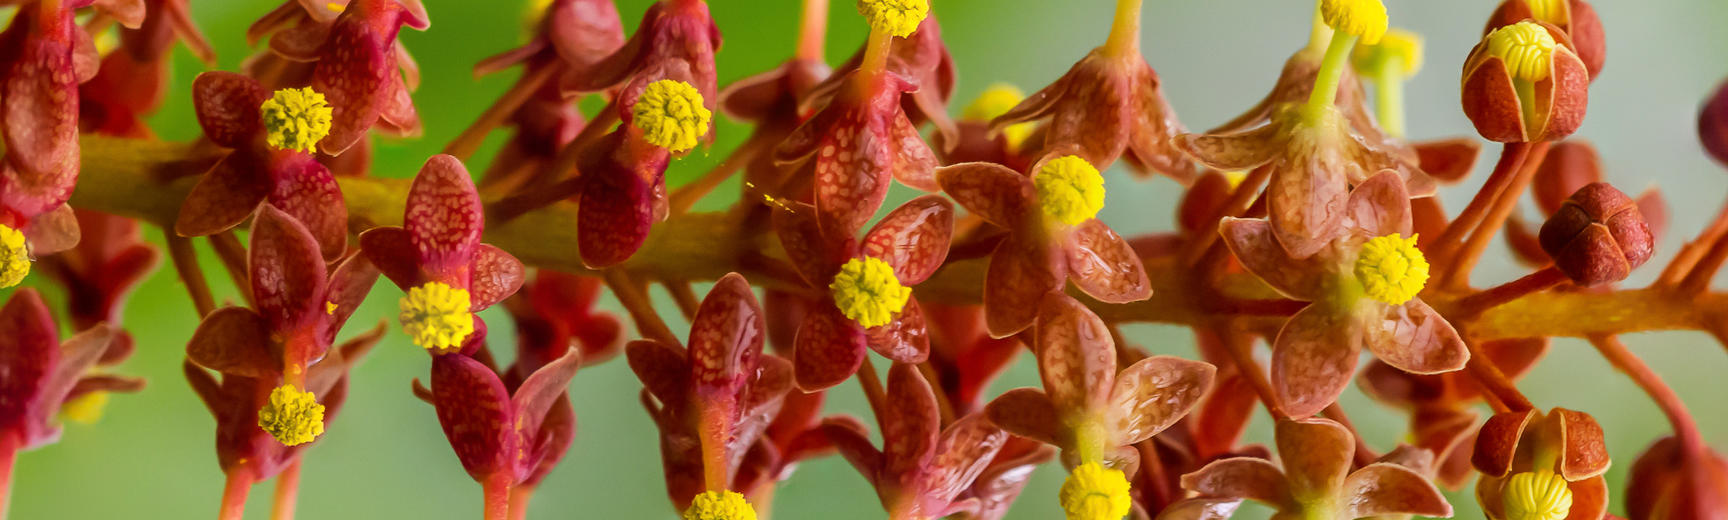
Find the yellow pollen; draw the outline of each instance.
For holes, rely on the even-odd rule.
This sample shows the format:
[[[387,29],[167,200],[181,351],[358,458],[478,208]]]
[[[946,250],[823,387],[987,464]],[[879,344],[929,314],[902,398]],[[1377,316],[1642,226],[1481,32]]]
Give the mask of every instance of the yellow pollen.
[[[452,287],[442,282],[430,282],[410,289],[400,302],[400,319],[406,332],[416,345],[441,353],[459,349],[466,337],[474,331],[472,316],[470,312],[470,293],[466,290]]]
[[[339,307],[336,303],[332,302],[326,302],[326,307],[325,307],[327,315],[333,315]]]
[[[525,28],[531,32],[535,30],[552,4],[554,0],[528,0],[525,5],[523,16]]]
[[[331,3],[326,3],[325,8],[333,12],[340,13],[345,11],[347,4],[345,3],[329,2]]]
[[[1564,479],[1552,471],[1544,471],[1518,473],[1512,476],[1505,485],[1503,497],[1503,507],[1507,520],[1562,520],[1568,516],[1573,502],[1572,493]]]
[[[62,404],[60,412],[65,419],[81,424],[89,425],[98,422],[103,415],[104,409],[109,400],[109,393],[104,391],[90,391]]]
[[[1543,22],[1559,25],[1567,22],[1567,14],[1568,0],[1524,0],[1525,5],[1529,8],[1534,18]]]
[[[998,83],[989,87],[963,110],[961,120],[980,122],[988,122],[1007,113],[1020,103],[1025,97],[1024,93],[1015,86],[1003,83]],[[1026,122],[1012,125],[1004,129],[1002,133],[1010,148],[1016,150],[1035,129],[1035,123]]]
[[[269,145],[277,149],[302,151],[308,153],[314,152],[317,143],[330,132],[332,121],[332,109],[326,102],[324,95],[308,88],[290,88],[277,90],[270,99],[265,101],[260,107]]]
[[[756,520],[756,514],[743,495],[732,491],[706,491],[696,496],[692,501],[691,505],[682,515],[683,520]]]
[[[1553,37],[1543,25],[1527,21],[1495,29],[1487,37],[1488,43],[1487,54],[1503,59],[1513,79],[1536,82],[1549,78],[1551,71],[1551,60],[1557,44]]]
[[[1396,233],[1371,239],[1362,246],[1354,271],[1369,297],[1390,305],[1401,305],[1413,298],[1423,289],[1429,277],[1430,266],[1423,254],[1417,247],[1417,234],[1406,239]]]
[[[1323,22],[1335,30],[1360,37],[1360,44],[1371,45],[1377,44],[1388,29],[1388,16],[1382,0],[1322,0],[1320,8]]]
[[[646,140],[651,144],[679,153],[694,148],[702,136],[706,134],[713,114],[705,107],[702,95],[696,88],[685,82],[674,80],[659,80],[647,86],[634,105],[632,112],[635,126],[642,131]]]
[[[324,419],[325,407],[317,402],[315,397],[312,393],[300,390],[291,385],[282,385],[271,390],[268,403],[258,411],[258,424],[261,429],[275,438],[285,446],[294,446],[311,442],[324,432]]]
[[[1104,179],[1096,168],[1080,157],[1071,155],[1047,161],[1033,179],[1042,209],[1050,218],[1070,226],[1077,225],[1095,217],[1104,206],[1105,200]]]
[[[0,223],[0,289],[11,288],[21,283],[31,270],[31,261],[26,242],[26,238],[20,231]]]
[[[1222,172],[1229,186],[1232,191],[1236,190],[1246,179],[1249,172],[1241,170]]]
[[[890,34],[899,37],[907,37],[913,34],[929,13],[929,0],[858,0],[858,12],[865,17],[873,31]]]
[[[888,262],[872,257],[850,259],[844,264],[829,286],[835,303],[844,316],[864,327],[871,328],[887,324],[903,309],[911,294],[911,289],[902,285]]]
[[[1388,60],[1397,59],[1400,67],[1397,71],[1405,78],[1413,77],[1419,72],[1423,64],[1423,41],[1420,35],[1403,29],[1394,28],[1388,30],[1380,42],[1374,45],[1359,45],[1354,49],[1353,60],[1355,67],[1359,73],[1365,76],[1378,76]]]
[[[1068,520],[1119,520],[1129,513],[1131,508],[1130,485],[1121,471],[1104,467],[1099,462],[1087,462],[1076,468],[1064,483],[1059,492],[1059,500]]]

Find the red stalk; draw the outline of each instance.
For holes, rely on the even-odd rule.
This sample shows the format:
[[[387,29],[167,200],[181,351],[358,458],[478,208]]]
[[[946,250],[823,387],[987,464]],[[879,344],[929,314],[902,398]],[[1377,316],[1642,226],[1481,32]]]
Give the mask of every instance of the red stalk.
[[[0,520],[5,520],[8,509],[12,475],[17,453],[21,443],[16,435],[0,432]]]
[[[287,467],[276,479],[276,484],[273,499],[272,520],[294,520],[296,509],[296,501],[299,487],[301,472],[301,460],[296,460]]]
[[[227,473],[219,514],[219,520],[243,520],[247,496],[253,483],[249,468],[242,466]]]
[[[200,319],[209,314],[215,309],[213,297],[199,264],[196,252],[190,239],[169,233],[166,241],[176,273],[185,285]]]
[[[654,308],[646,293],[624,271],[617,269],[607,269],[604,275],[607,285],[626,309],[642,335],[669,345],[680,345],[681,343]]]
[[[856,375],[872,410],[874,416],[880,421],[883,416],[883,412],[887,404],[883,385],[870,358],[866,355]]]
[[[1523,277],[1462,298],[1456,304],[1456,318],[1460,320],[1473,319],[1489,309],[1515,300],[1527,295],[1556,287],[1570,281],[1567,277],[1555,267],[1551,265]]]
[[[507,91],[496,101],[471,125],[445,147],[443,152],[464,161],[471,157],[484,140],[485,136],[502,123],[521,106],[543,85],[560,71],[561,67],[544,65],[537,67],[532,67]]]
[[[1459,326],[1459,332],[1471,354],[1466,369],[1473,377],[1487,391],[1486,396],[1497,412],[1532,410],[1534,406],[1487,355],[1475,341],[1470,340],[1466,332]]]
[[[1505,222],[1516,207],[1521,195],[1530,185],[1538,169],[1544,160],[1550,145],[1546,141],[1533,145],[1518,173],[1496,198],[1489,213],[1457,254],[1448,258],[1447,269],[1440,278],[1444,287],[1463,288],[1467,286],[1470,272],[1493,238],[1503,227]]]
[[[1703,454],[1706,448],[1693,418],[1678,395],[1655,371],[1636,356],[1615,336],[1597,336],[1589,339],[1594,347],[1617,369],[1629,377],[1648,394],[1669,420],[1677,438],[1690,454]]]
[[[490,477],[482,483],[483,499],[483,520],[509,520],[509,513],[511,498],[511,484],[508,476],[501,474]]]
[[[536,488],[532,486],[519,486],[512,489],[509,499],[509,516],[510,520],[526,520],[528,507]]]
[[[1465,209],[1454,218],[1442,234],[1432,242],[1431,250],[1426,252],[1431,261],[1438,262],[1455,252],[1467,234],[1476,227],[1501,192],[1515,177],[1530,151],[1530,143],[1507,143],[1492,173]]]

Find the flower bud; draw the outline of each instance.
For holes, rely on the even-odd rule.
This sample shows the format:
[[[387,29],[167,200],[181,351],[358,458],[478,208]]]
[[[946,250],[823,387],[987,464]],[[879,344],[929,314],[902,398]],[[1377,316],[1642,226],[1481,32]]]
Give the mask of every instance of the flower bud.
[[[1552,25],[1530,21],[1525,21],[1498,29],[1485,36],[1472,52],[1464,65],[1461,98],[1463,110],[1483,137],[1498,142],[1528,142],[1557,140],[1572,134],[1582,123],[1587,106],[1589,79],[1588,72],[1565,34]]]
[[[1636,459],[1627,480],[1626,506],[1628,517],[1637,520],[1670,520],[1719,518],[1728,517],[1728,460],[1707,447],[1701,447],[1701,453],[1688,448],[1676,436],[1659,439]]]
[[[1572,41],[1573,47],[1593,79],[1600,73],[1605,61],[1605,41],[1602,23],[1593,7],[1583,0],[1505,0],[1490,17],[1484,35],[1502,27],[1531,19],[1558,27],[1566,33]]]
[[[1634,201],[1608,184],[1599,182],[1587,185],[1574,193],[1542,227],[1538,237],[1542,247],[1554,261],[1556,266],[1579,286],[1591,286],[1620,281],[1650,258],[1653,251],[1654,240],[1647,222]]]
[[[1707,152],[1723,165],[1728,166],[1728,82],[1724,82],[1706,102],[1699,115],[1698,130],[1700,138]]]

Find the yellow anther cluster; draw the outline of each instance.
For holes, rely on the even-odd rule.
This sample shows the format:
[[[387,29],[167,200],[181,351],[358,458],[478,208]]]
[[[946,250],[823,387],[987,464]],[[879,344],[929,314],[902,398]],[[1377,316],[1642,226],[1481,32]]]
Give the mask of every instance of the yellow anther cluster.
[[[858,0],[858,10],[865,18],[874,31],[885,33],[900,37],[910,36],[928,15],[929,9],[928,0]]]
[[[1544,22],[1554,24],[1562,24],[1567,22],[1568,14],[1568,0],[1523,0],[1535,19]]]
[[[1103,177],[1095,167],[1080,157],[1071,155],[1047,161],[1033,178],[1042,209],[1046,215],[1055,220],[1071,226],[1080,224],[1095,217],[1104,206],[1106,194]]]
[[[1430,266],[1423,254],[1417,247],[1417,236],[1413,235],[1407,239],[1396,233],[1371,239],[1363,245],[1353,271],[1369,297],[1391,305],[1401,305],[1418,295],[1428,281]]]
[[[268,403],[258,411],[258,426],[286,446],[294,446],[311,442],[324,432],[324,419],[325,407],[317,402],[315,396],[310,392],[300,390],[291,385],[284,385],[272,389]]]
[[[902,285],[888,262],[872,257],[853,258],[844,264],[829,286],[835,303],[844,316],[867,328],[882,326],[889,323],[896,314],[903,310],[911,294],[911,289]]]
[[[105,391],[91,391],[82,394],[62,404],[60,411],[61,416],[68,420],[81,424],[93,424],[99,421],[109,400],[109,393]]]
[[[1107,468],[1096,462],[1088,462],[1074,469],[1061,488],[1059,494],[1059,500],[1068,520],[1120,520],[1130,512],[1132,501],[1129,482],[1121,471]]]
[[[400,301],[400,318],[405,331],[416,345],[442,353],[460,348],[463,342],[474,329],[470,305],[470,295],[467,290],[456,288],[441,282],[431,282],[410,289]]]
[[[329,133],[332,123],[332,109],[326,102],[325,96],[308,87],[277,90],[270,99],[265,101],[260,108],[269,145],[278,149],[302,151],[308,153],[314,152],[317,143]]]
[[[634,105],[632,112],[634,125],[641,130],[648,143],[679,153],[692,149],[707,132],[711,122],[712,112],[705,107],[703,95],[689,83],[675,80],[659,80],[647,86]]]
[[[1325,24],[1338,31],[1360,37],[1359,44],[1376,45],[1387,31],[1389,22],[1385,7],[1381,0],[1323,0],[1320,7],[1322,19]]]
[[[1545,27],[1536,23],[1526,21],[1493,30],[1487,37],[1488,41],[1487,54],[1502,59],[1514,79],[1535,82],[1547,79],[1551,73],[1551,61],[1557,43]]]
[[[698,495],[692,500],[691,505],[682,515],[683,520],[756,520],[756,514],[743,495],[730,491],[717,492],[713,491],[707,491]]]
[[[1394,59],[1398,60],[1398,72],[1404,78],[1412,77],[1419,72],[1423,64],[1423,41],[1420,35],[1403,29],[1389,29],[1378,44],[1357,46],[1354,51],[1353,58],[1356,69],[1365,76],[1376,76],[1380,74],[1384,66]]]
[[[962,120],[986,123],[1009,112],[1025,98],[1025,94],[1013,85],[999,83],[990,86],[965,108],[961,116]],[[1033,131],[1036,126],[1032,123],[1019,123],[1005,128],[1002,133],[1010,148],[1018,148]]]
[[[1503,496],[1503,508],[1507,520],[1562,520],[1568,516],[1573,502],[1572,493],[1564,479],[1552,471],[1544,471],[1518,473],[1512,476],[1505,485]]]
[[[0,289],[8,288],[19,285],[31,270],[31,261],[26,242],[25,236],[18,230],[0,223]]]

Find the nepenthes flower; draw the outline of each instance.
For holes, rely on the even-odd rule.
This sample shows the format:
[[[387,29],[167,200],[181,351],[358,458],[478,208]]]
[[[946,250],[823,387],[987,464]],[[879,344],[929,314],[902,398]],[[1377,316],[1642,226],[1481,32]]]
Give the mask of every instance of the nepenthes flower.
[[[193,84],[193,100],[206,138],[220,146],[231,148],[192,189],[182,206],[173,231],[182,236],[204,236],[230,230],[255,214],[262,203],[277,207],[312,231],[328,261],[341,257],[347,249],[347,209],[333,174],[310,154],[330,130],[332,110],[321,92],[311,89],[283,89],[272,93],[256,80],[240,74],[217,71],[200,74]]]
[[[524,281],[524,267],[516,258],[496,247],[479,242],[485,226],[482,203],[467,170],[460,161],[448,155],[435,155],[425,163],[409,190],[402,227],[376,227],[359,236],[363,254],[407,294],[400,300],[401,322],[415,344],[439,355],[478,345],[467,340],[471,333],[484,328],[476,314],[516,292]]]
[[[1095,167],[1078,156],[1062,156],[1041,163],[1029,178],[997,164],[969,163],[944,167],[935,174],[938,184],[961,206],[994,225],[1010,232],[992,253],[984,288],[984,301],[988,331],[995,337],[1006,337],[1030,326],[1045,295],[1062,289],[1065,280],[1072,280],[1080,290],[1104,303],[1124,303],[1148,299],[1152,291],[1144,266],[1127,242],[1095,216],[1104,206],[1105,192],[1103,178]]]
[[[1116,347],[1106,324],[1083,305],[1066,295],[1052,294],[1043,299],[1034,331],[1039,372],[1044,389],[1023,388],[1011,390],[992,401],[986,408],[991,421],[1011,433],[1058,447],[1062,453],[1064,464],[1074,469],[1062,489],[1062,504],[1071,519],[1122,518],[1132,507],[1127,476],[1136,473],[1140,455],[1132,446],[1155,436],[1188,414],[1211,387],[1216,369],[1210,364],[1167,356],[1151,356],[1119,370]]]
[[[1472,460],[1475,468],[1483,474],[1476,486],[1477,499],[1489,520],[1577,520],[1601,518],[1607,509],[1608,493],[1603,476],[1610,464],[1601,427],[1589,414],[1555,407],[1548,413],[1532,410],[1501,413],[1490,418],[1479,431]]]
[[[855,234],[876,213],[885,199],[891,177],[908,186],[925,192],[938,189],[931,174],[938,161],[903,109],[900,95],[920,87],[887,66],[895,39],[910,36],[929,12],[927,0],[894,3],[883,0],[860,0],[859,10],[871,24],[870,40],[859,68],[841,79],[830,102],[783,141],[773,155],[783,168],[812,172],[814,183],[814,202],[823,232],[837,237]],[[794,194],[803,190],[786,190]]]
[[[1182,486],[1198,494],[1189,504],[1213,504],[1252,500],[1277,508],[1273,518],[1357,518],[1412,514],[1433,517],[1451,517],[1453,510],[1439,491],[1419,473],[1405,466],[1384,462],[1373,463],[1352,471],[1353,437],[1349,430],[1330,420],[1314,418],[1297,420],[1283,419],[1276,425],[1276,440],[1282,468],[1265,459],[1242,457],[1216,461],[1196,472],[1182,476]],[[1215,511],[1190,507],[1174,507],[1159,520],[1190,520],[1228,518],[1229,514],[1217,515]]]
[[[722,504],[736,510],[744,500],[735,486],[741,462],[793,387],[791,363],[773,355],[761,355],[767,326],[747,280],[735,273],[723,277],[702,301],[692,322],[688,349],[653,339],[636,340],[627,345],[628,364],[645,385],[641,400],[660,431],[662,459],[668,493],[676,508],[695,520],[740,520],[743,516],[693,516],[691,510],[701,513]]]
[[[794,359],[798,386],[807,391],[826,389],[843,381],[859,370],[868,349],[901,363],[922,363],[930,354],[924,314],[911,294],[911,287],[929,278],[945,259],[954,221],[952,207],[946,199],[932,195],[915,199],[890,212],[860,239],[825,233],[813,208],[800,202],[775,213],[775,227],[793,264],[807,284],[819,290],[826,288],[832,299],[811,305],[797,333]]]
[[[111,347],[114,331],[110,326],[99,324],[62,342],[58,326],[41,297],[33,288],[23,288],[13,293],[0,313],[0,374],[7,376],[0,379],[0,460],[7,462],[0,470],[0,481],[10,482],[11,463],[17,452],[34,449],[57,441],[61,431],[56,418],[74,390],[87,376],[87,372]]]
[[[884,441],[881,451],[872,445],[866,428],[856,419],[844,416],[825,419],[822,429],[844,457],[874,487],[882,505],[892,520],[933,520],[955,514],[977,514],[982,504],[978,499],[960,497],[980,475],[1009,439],[1009,434],[991,423],[983,414],[970,414],[943,428],[934,391],[915,366],[897,362],[889,369],[884,406],[877,420]]]

